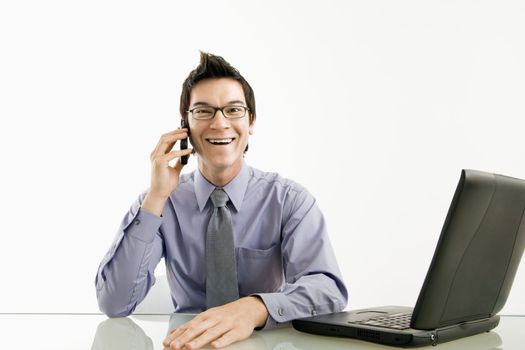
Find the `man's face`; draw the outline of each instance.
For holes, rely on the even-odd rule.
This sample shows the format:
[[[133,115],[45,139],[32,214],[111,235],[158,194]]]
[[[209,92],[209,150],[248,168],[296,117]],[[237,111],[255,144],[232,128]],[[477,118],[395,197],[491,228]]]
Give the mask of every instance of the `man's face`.
[[[212,172],[231,171],[237,173],[242,166],[243,154],[248,142],[248,138],[253,132],[254,123],[249,124],[249,110],[244,118],[236,119],[226,119],[221,111],[217,111],[214,117],[210,120],[195,120],[188,112],[188,119],[192,144],[199,157],[199,169]],[[190,96],[190,110],[198,106],[224,107],[230,105],[239,105],[246,106],[246,103],[242,86],[239,82],[230,78],[215,78],[204,80],[198,83],[192,88]]]

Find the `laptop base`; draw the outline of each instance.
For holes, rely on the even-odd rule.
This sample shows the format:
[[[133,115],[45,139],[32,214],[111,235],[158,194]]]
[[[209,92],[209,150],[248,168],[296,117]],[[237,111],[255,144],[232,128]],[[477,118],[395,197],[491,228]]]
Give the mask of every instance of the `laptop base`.
[[[409,328],[404,330],[393,329],[356,323],[382,315],[403,313],[412,311],[411,307],[385,306],[337,313],[294,320],[292,324],[295,329],[307,333],[330,336],[353,338],[386,345],[405,347],[413,347],[434,345],[469,336],[489,331],[498,325],[500,317],[497,315],[492,317],[453,325],[432,330],[421,330]]]

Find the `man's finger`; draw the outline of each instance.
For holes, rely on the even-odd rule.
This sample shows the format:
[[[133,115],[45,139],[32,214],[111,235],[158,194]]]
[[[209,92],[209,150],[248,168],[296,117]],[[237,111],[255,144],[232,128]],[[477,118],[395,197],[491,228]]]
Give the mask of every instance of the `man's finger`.
[[[239,335],[239,331],[238,330],[234,328],[224,334],[218,339],[214,341],[211,342],[211,346],[214,348],[222,348],[231,344],[234,342],[244,339]]]
[[[163,344],[165,347],[169,347],[172,341],[178,336],[182,334],[185,329],[183,329],[183,326],[185,325],[180,326],[180,327],[170,330],[168,335],[166,337],[163,342]]]
[[[166,337],[163,343],[166,342],[165,346],[169,347],[172,342],[177,338],[183,334],[191,325],[190,321],[180,325],[180,326],[169,331],[169,333]]]
[[[170,161],[178,157],[180,158],[181,157],[187,155],[187,156],[191,155],[191,149],[185,149],[187,150],[182,150],[172,151],[152,160],[152,165],[155,167],[159,167],[163,168],[167,166]],[[176,169],[182,170],[182,167]],[[177,166],[173,167],[174,168]]]
[[[172,148],[177,141],[188,137],[188,133],[185,129],[181,129],[173,132],[162,135],[158,142],[156,147],[153,153],[155,155],[162,154],[166,152]]]
[[[224,334],[229,331],[229,327],[228,327],[223,323],[219,323],[214,326],[208,329],[203,333],[199,336],[184,345],[190,350],[198,349],[221,337]]]
[[[204,321],[199,323],[194,324],[187,328],[185,332],[176,339],[176,340],[180,341],[183,345],[191,341],[202,334],[208,329],[214,326],[214,324],[207,320]]]
[[[182,133],[187,133],[188,129],[189,128],[178,128],[174,130],[173,130],[162,135],[161,134],[161,138],[166,137],[170,137],[170,136]]]
[[[171,342],[172,342],[171,332],[173,332],[177,330],[172,330],[166,337],[163,341],[163,343],[162,343],[164,347],[169,347]]]
[[[186,330],[186,329],[196,322],[194,321],[197,320],[202,314],[195,316],[195,318],[191,321],[189,321],[180,325],[176,328],[173,329],[168,332],[169,333],[164,341],[168,341],[168,344],[165,346],[169,346],[172,341],[177,337],[183,334]]]
[[[213,321],[207,319],[200,322],[190,322],[181,335],[177,332],[174,332],[178,334],[172,334],[171,337],[173,340],[170,345],[172,349],[180,349],[185,346],[188,342],[192,341],[198,337],[210,328],[216,325]]]
[[[177,141],[188,137],[187,129],[178,129],[174,131],[163,135],[162,135],[157,144],[155,148],[150,155],[150,159],[153,159],[166,153],[167,151],[171,150]]]
[[[178,157],[184,156],[186,155],[190,155],[192,151],[192,149],[185,149],[183,150],[177,150],[169,152],[159,157],[158,160],[163,163],[166,163]]]

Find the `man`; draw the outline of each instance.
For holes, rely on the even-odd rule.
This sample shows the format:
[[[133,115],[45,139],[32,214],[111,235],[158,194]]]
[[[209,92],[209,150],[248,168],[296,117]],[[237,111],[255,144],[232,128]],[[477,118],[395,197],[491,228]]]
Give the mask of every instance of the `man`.
[[[110,317],[129,315],[145,296],[154,282],[154,270],[161,258],[165,259],[168,280],[176,312],[201,312],[193,320],[171,332],[163,343],[173,349],[197,349],[207,344],[219,348],[248,337],[256,329],[271,328],[296,318],[340,311],[346,306],[347,293],[328,238],[323,217],[312,196],[301,186],[276,174],[263,172],[244,164],[244,154],[248,148],[249,135],[253,134],[256,119],[255,100],[252,88],[236,69],[219,56],[202,53],[200,65],[190,73],[183,85],[180,108],[181,116],[188,126],[164,134],[151,154],[152,167],[150,188],[139,196],[123,220],[114,243],[100,265],[96,280],[97,296],[100,309]],[[193,150],[171,150],[176,143],[189,136],[198,160],[198,171],[181,175],[183,165],[180,158],[191,154]],[[169,162],[176,159],[176,165],[170,167]]]

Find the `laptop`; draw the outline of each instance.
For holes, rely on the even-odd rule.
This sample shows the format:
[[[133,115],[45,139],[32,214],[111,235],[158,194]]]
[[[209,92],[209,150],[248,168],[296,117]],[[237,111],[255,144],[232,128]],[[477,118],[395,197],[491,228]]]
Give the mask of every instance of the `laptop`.
[[[509,294],[525,245],[525,180],[474,170],[463,170],[453,198],[432,260],[418,298],[415,307],[384,306],[310,317],[292,321],[293,327],[300,331],[322,335],[354,338],[389,345],[407,347],[434,345],[488,331],[496,327],[499,322],[498,312],[503,308]]]

